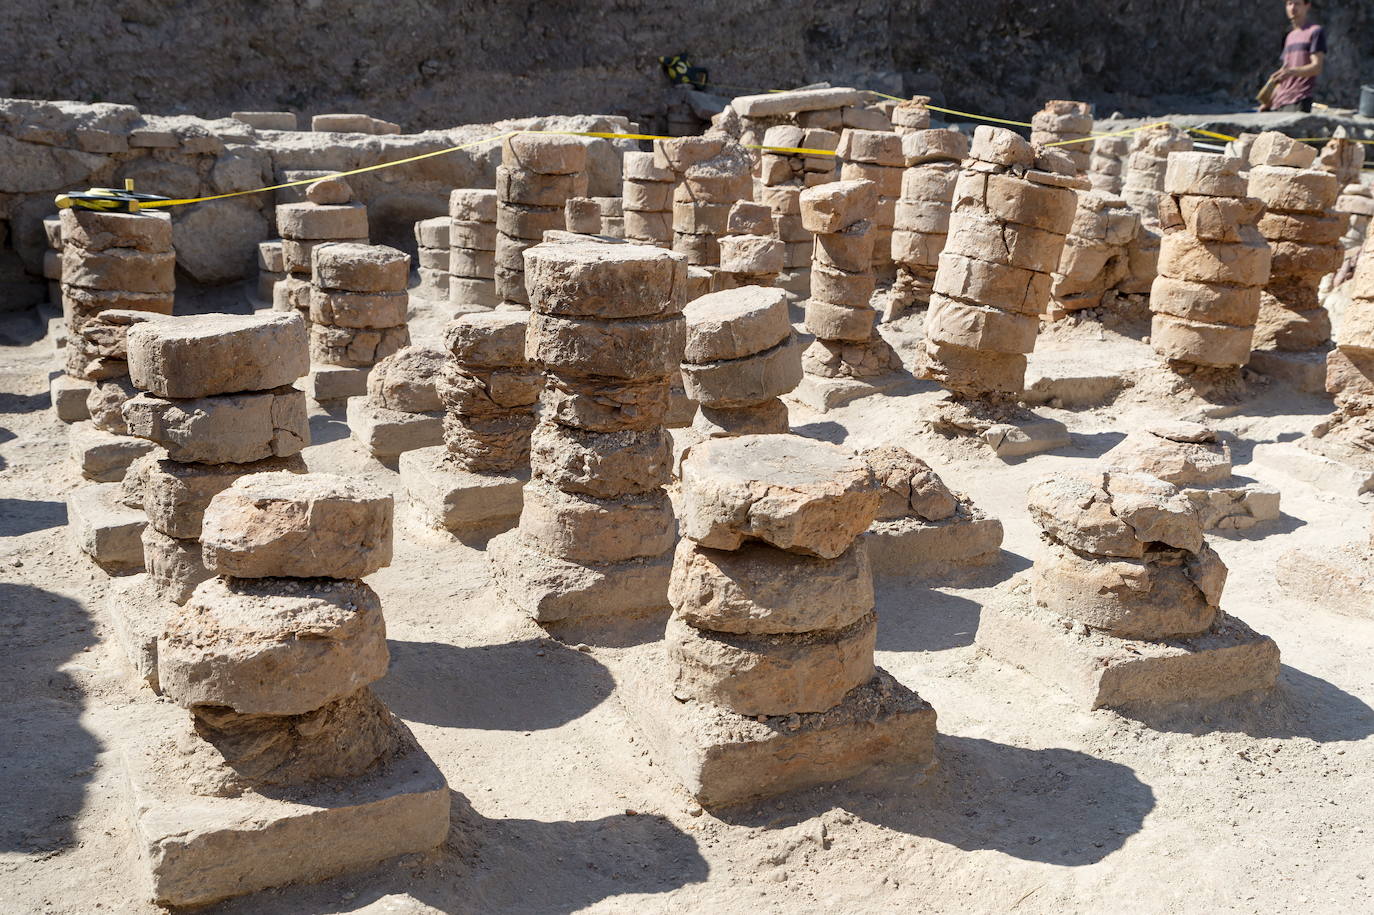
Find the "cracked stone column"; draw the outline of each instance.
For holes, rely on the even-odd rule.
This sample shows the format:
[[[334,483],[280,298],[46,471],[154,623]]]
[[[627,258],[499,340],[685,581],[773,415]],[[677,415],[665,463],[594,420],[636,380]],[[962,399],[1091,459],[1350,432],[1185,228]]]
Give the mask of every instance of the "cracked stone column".
[[[128,336],[131,381],[142,391],[122,405],[129,432],[160,448],[138,474],[139,499],[149,521],[142,534],[145,574],[123,579],[111,590],[109,610],[134,669],[156,690],[158,679],[155,645],[176,605],[183,605],[197,585],[211,576],[202,559],[200,536],[203,513],[211,498],[244,475],[269,471],[305,472],[300,453],[310,442],[304,393],[291,386],[308,368],[306,328],[299,314],[270,311],[248,316],[216,314],[183,317],[135,326]]]
[[[158,903],[174,906],[204,904],[290,882],[316,881],[401,854],[429,851],[443,841],[449,829],[449,790],[444,778],[407,728],[373,692],[370,685],[386,675],[389,659],[381,600],[362,579],[391,563],[393,499],[373,484],[326,474],[252,473],[217,493],[203,511],[204,562],[215,576],[201,583],[158,641],[159,670],[168,703],[150,704],[136,732],[123,736],[136,836]]]
[[[1053,148],[1065,153],[1073,164],[1075,174],[1086,174],[1089,170],[1093,142],[1091,138],[1093,127],[1092,107],[1089,103],[1067,100],[1048,100],[1042,109],[1032,116],[1030,141],[1035,145]]]
[[[99,482],[119,481],[130,464],[150,449],[146,443],[128,436],[119,407],[131,395],[124,335],[132,324],[171,314],[174,299],[176,255],[172,249],[171,219],[163,213],[112,213],[72,208],[61,210],[62,269],[61,292],[66,321],[65,374],[52,390],[58,414],[91,419],[71,426],[70,451],[84,478]],[[69,402],[80,398],[83,409],[75,410]]]
[[[1064,689],[1087,708],[1188,701],[1210,701],[1274,686],[1280,667],[1276,643],[1218,609],[1228,570],[1205,540],[1197,509],[1174,486],[1150,475],[1093,470],[1057,474],[1032,485],[1028,493],[1029,514],[1041,531],[1041,550],[1029,575],[1018,578],[984,608],[975,642],[980,650]]]
[[[495,267],[497,195],[495,190],[462,188],[451,191],[449,202],[449,273],[449,310],[455,315],[494,308],[498,302],[495,285]]]
[[[493,581],[508,603],[542,624],[620,627],[631,619],[666,611],[667,579],[677,527],[664,486],[671,476],[672,443],[663,426],[671,378],[683,357],[685,327],[682,313],[687,275],[686,258],[655,247],[582,241],[538,246],[525,255],[532,308],[526,340],[526,356],[545,372],[540,419],[531,439],[531,474],[517,528],[490,541]]]
[[[564,230],[567,198],[587,196],[587,145],[580,137],[537,133],[517,133],[502,140],[502,163],[497,169],[497,232],[494,263],[495,289],[501,310],[528,310],[529,298],[525,276],[524,252],[542,241],[546,230]]]
[[[1293,364],[1303,357],[1288,354],[1314,354],[1306,360],[1316,371],[1310,389],[1315,393],[1322,391],[1326,347],[1331,335],[1331,321],[1318,296],[1321,279],[1339,268],[1344,257],[1340,243],[1345,221],[1333,212],[1342,185],[1335,174],[1316,167],[1317,151],[1278,132],[1261,132],[1251,148],[1247,194],[1265,204],[1257,228],[1271,248],[1270,276],[1261,293],[1252,349],[1264,352],[1255,365],[1260,371],[1273,372],[1272,362]]]
[[[956,131],[941,129],[911,130],[903,135],[902,146],[907,167],[902,176],[901,193],[895,209],[891,256],[896,265],[896,277],[885,321],[897,317],[912,306],[926,307],[929,302],[939,257],[945,246],[954,189],[960,163],[968,154],[968,137]]]
[[[446,412],[442,420],[444,445],[416,449],[402,454],[399,460],[400,477],[425,526],[449,531],[464,541],[481,542],[513,525],[521,512],[522,490],[529,477],[530,436],[535,424],[535,407],[541,385],[537,370],[526,361],[527,315],[512,310],[461,314],[446,326],[444,336],[449,356],[435,378],[436,392]]]
[[[311,369],[305,383],[306,394],[320,403],[366,394],[370,367],[410,343],[408,326],[410,257],[403,252],[386,246],[349,243],[330,243],[315,248],[312,253],[313,269],[309,297]]]
[[[326,178],[312,183],[305,188],[306,201],[278,204],[276,208],[277,231],[282,241],[283,258],[288,277],[274,288],[274,309],[280,310],[296,309],[307,315],[310,310],[310,288],[313,249],[321,245],[336,242],[349,242],[365,244],[369,241],[369,229],[366,205],[352,202],[352,189],[343,178]]]
[[[865,533],[880,502],[872,472],[863,459],[841,447],[790,435],[748,435],[695,445],[683,462],[680,502],[683,534],[674,558],[669,596],[673,609],[659,662],[626,677],[626,705],[655,755],[704,806],[723,805],[849,777],[880,761],[922,766],[933,761],[934,709],[873,664],[877,622]]]
[[[1163,231],[1156,278],[1151,288],[1151,345],[1179,374],[1192,374],[1200,367],[1235,370],[1249,362],[1262,285],[1269,281],[1271,250],[1256,226],[1264,204],[1247,195],[1246,181],[1240,177],[1241,159],[1200,152],[1171,152],[1159,214]]]

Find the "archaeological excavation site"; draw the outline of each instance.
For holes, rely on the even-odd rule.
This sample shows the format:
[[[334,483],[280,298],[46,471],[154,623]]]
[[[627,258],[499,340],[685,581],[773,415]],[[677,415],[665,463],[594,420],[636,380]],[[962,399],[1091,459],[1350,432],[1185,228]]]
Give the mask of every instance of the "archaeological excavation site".
[[[801,4],[382,4],[110,3],[16,0],[0,85],[0,914],[471,915],[478,913],[1356,913],[1374,910],[1374,217],[1373,3],[1253,5],[887,2],[821,9]]]

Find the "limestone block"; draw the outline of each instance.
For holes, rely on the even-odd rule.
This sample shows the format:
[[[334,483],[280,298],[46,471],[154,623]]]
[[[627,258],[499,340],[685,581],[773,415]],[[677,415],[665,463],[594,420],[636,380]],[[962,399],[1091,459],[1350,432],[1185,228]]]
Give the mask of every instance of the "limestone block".
[[[56,243],[49,237],[50,248],[61,249],[65,243],[90,252],[99,252],[111,249],[130,249],[150,253],[169,252],[172,247],[172,227],[170,213],[130,213],[106,212],[72,207],[60,211]]]
[[[1339,195],[1340,183],[1334,174],[1316,169],[1297,169],[1269,166],[1254,166],[1249,173],[1248,194],[1262,201],[1268,210],[1322,213],[1330,211]]]
[[[454,276],[484,278],[489,278],[494,275],[495,263],[494,250],[483,250],[460,247],[450,247],[448,268]]]
[[[787,339],[767,350],[747,357],[698,364],[682,363],[681,370],[686,394],[694,401],[716,407],[750,406],[789,392],[801,381],[802,371],[799,348],[794,337],[790,335]]]
[[[611,499],[602,499],[579,493],[566,493],[548,484],[535,480],[526,486],[519,527],[525,540],[552,556],[576,562],[620,562],[637,558],[656,556],[671,550],[677,535],[671,502],[661,490]]]
[[[573,244],[541,245],[525,251],[526,280],[533,310],[542,314],[559,317],[582,317],[602,319],[664,317],[678,314],[686,300],[687,264],[685,259],[660,249],[635,245],[611,245],[594,242],[581,242]]]
[[[369,234],[367,207],[361,204],[321,205],[306,202],[281,204],[275,208],[277,231],[283,239],[314,241],[353,238],[367,238]]]
[[[494,189],[480,188],[459,188],[451,191],[449,197],[449,215],[452,220],[494,224],[497,212],[497,195]]]
[[[455,219],[450,222],[450,240],[451,246],[483,251],[496,251],[498,233],[493,212],[492,221],[482,222]]]
[[[399,475],[411,502],[429,526],[457,533],[476,531],[488,534],[509,529],[517,522],[523,503],[523,488],[529,479],[528,469],[499,472],[472,472],[461,467],[445,446],[413,449],[402,453],[398,459]]]
[[[545,232],[553,230],[563,230],[565,223],[564,205],[541,207],[503,203],[498,210],[496,226],[498,234],[524,241],[532,245],[542,240]]]
[[[1288,241],[1319,245],[1337,243],[1346,230],[1346,219],[1341,216],[1324,213],[1288,213],[1276,212],[1266,212],[1259,218],[1257,226],[1262,236],[1272,241]]]
[[[1039,327],[1039,317],[964,302],[935,293],[931,296],[926,328],[927,338],[943,344],[1002,353],[1027,353],[1033,351]]]
[[[683,464],[680,512],[683,536],[714,549],[737,549],[747,539],[760,539],[784,550],[833,559],[849,547],[855,537],[871,524],[880,499],[870,468],[861,458],[837,446],[787,435],[758,435],[713,440],[694,447]]]
[[[825,266],[819,263],[813,263],[811,277],[811,287],[813,297],[826,301],[855,307],[868,305],[875,288],[875,278],[872,269],[861,272],[848,272]]]
[[[203,517],[201,539],[207,566],[220,574],[239,578],[306,577],[360,578],[390,564],[392,553],[393,498],[372,484],[328,474],[297,474],[274,472],[246,475],[213,498]]]
[[[877,234],[871,221],[864,219],[850,225],[841,231],[816,234],[814,248],[814,261],[816,265],[854,273],[870,271]]]
[[[272,578],[247,580],[218,578],[204,582],[171,620],[158,645],[159,680],[163,693],[184,707],[209,706],[226,707],[242,714],[283,716],[305,714],[351,694],[384,676],[389,662],[381,602],[369,586],[357,581],[297,581]]]
[[[953,212],[950,222],[950,230],[945,243],[945,252],[997,264],[1006,265],[1048,274],[1056,269],[1064,243],[1064,235],[1013,223],[1005,223],[972,209]]]
[[[685,539],[678,543],[668,595],[677,617],[697,628],[718,632],[754,634],[798,633],[843,629],[873,611],[874,597],[867,549],[862,537],[836,559],[807,558],[760,543],[745,544],[737,551],[711,550]]]
[[[109,310],[137,311],[165,315],[172,314],[174,296],[170,293],[142,293],[123,290],[99,290],[85,288],[64,283],[60,286],[63,311],[69,315],[70,330],[78,331],[95,317]]]
[[[651,152],[626,151],[622,158],[623,177],[628,180],[661,183],[671,183],[676,180],[672,167],[660,166],[655,163],[655,155]]]
[[[1196,423],[1179,421],[1153,425],[1130,433],[1103,457],[1104,464],[1131,472],[1149,474],[1178,486],[1203,486],[1219,483],[1231,477],[1232,464],[1229,446],[1213,430]]]
[[[673,185],[669,183],[662,183],[638,180],[633,180],[627,176],[624,185],[623,206],[628,211],[666,212],[673,209]]]
[[[1293,276],[1310,278],[1313,283],[1321,277],[1338,269],[1343,261],[1343,252],[1340,246],[1331,244],[1310,244],[1301,242],[1279,240],[1271,242],[1271,277]]]
[[[878,188],[870,181],[836,181],[806,189],[799,198],[803,223],[809,231],[819,233],[839,232],[859,221],[871,217],[876,207]]]
[[[664,318],[603,320],[558,318],[536,311],[531,313],[526,340],[526,357],[531,362],[559,372],[626,380],[640,380],[669,377],[676,369],[685,346],[685,323],[680,315]]]
[[[873,652],[876,639],[876,614],[869,613],[843,629],[793,634],[735,634],[700,630],[676,618],[669,621],[665,635],[666,657],[677,669],[673,690],[675,697],[718,705],[744,715],[780,715],[826,711],[842,701],[846,693],[873,677]]]
[[[91,389],[87,399],[87,412],[92,422],[98,429],[118,435],[128,435],[129,431],[123,417],[122,406],[130,398],[138,394],[138,389],[132,385],[127,377],[115,377],[108,379],[97,381]]]
[[[546,421],[536,425],[530,441],[530,462],[534,477],[568,493],[575,493],[602,499],[652,492],[670,482],[672,474],[672,441],[662,428],[604,433],[587,432]]]
[[[380,407],[390,410],[417,414],[443,409],[436,389],[436,380],[440,370],[449,363],[444,353],[436,348],[420,346],[408,346],[379,361],[368,375],[368,397]]]
[[[754,276],[776,275],[784,269],[784,242],[771,236],[749,235],[730,235],[720,238],[720,266],[722,271]]]
[[[1199,151],[1177,151],[1169,154],[1163,190],[1168,194],[1222,197],[1244,197],[1246,193],[1246,183],[1239,173],[1245,162],[1240,158]]]
[[[115,483],[97,483],[76,488],[66,496],[67,520],[70,537],[79,550],[89,556],[105,571],[112,574],[142,570],[144,562],[141,534],[148,520],[137,508],[130,508],[121,501],[121,486]]]
[[[896,133],[883,130],[849,128],[841,133],[836,153],[841,159],[878,165],[900,167],[906,164],[901,137]]]
[[[182,539],[169,537],[148,524],[140,535],[144,552],[144,560],[148,581],[162,600],[178,605],[184,604],[198,585],[212,577],[214,573],[205,567],[200,542],[194,538]]]
[[[840,178],[844,181],[867,181],[873,184],[879,201],[879,209],[883,198],[896,198],[901,194],[903,168],[868,164],[860,162],[844,161],[840,167]],[[879,215],[878,222],[890,225],[890,219],[884,219]]]
[[[315,250],[322,247],[345,243],[367,244],[367,236],[341,237],[316,240],[302,240],[287,238],[283,239],[283,256],[291,273],[307,277],[310,273]]]
[[[266,390],[291,384],[309,369],[306,326],[298,314],[272,312],[248,315],[211,314],[190,316],[170,321],[146,322],[130,328],[127,340],[130,375],[135,385],[157,396],[169,398],[194,398],[244,391]]]
[[[1160,276],[1155,279],[1151,289],[1150,305],[1154,312],[1179,318],[1242,327],[1254,324],[1259,314],[1261,287],[1232,286],[1223,284],[1193,282]]]
[[[778,398],[773,398],[744,407],[716,407],[702,404],[691,420],[691,429],[706,438],[726,437],[745,435],[786,433],[790,431],[789,413],[786,404]]]
[[[538,207],[561,207],[567,199],[585,196],[587,189],[587,176],[585,172],[566,174],[542,174],[519,168],[513,168],[503,165],[496,168],[496,188],[498,201]]]
[[[368,367],[351,367],[328,365],[312,366],[310,373],[301,381],[300,385],[307,397],[317,402],[326,403],[366,394]]]
[[[807,301],[805,308],[805,329],[820,339],[863,342],[873,337],[877,316],[876,310],[866,304],[856,306],[826,301],[818,296],[814,296]]]
[[[299,454],[284,458],[272,458],[248,464],[215,464],[185,463],[150,454],[151,459],[143,468],[140,490],[141,503],[150,524],[166,536],[181,539],[194,539],[200,536],[204,512],[212,498],[245,474],[277,471],[303,474],[307,467]]]
[[[1027,489],[1029,516],[1050,538],[1079,552],[1093,555],[1139,559],[1162,545],[1195,554],[1203,549],[1203,533],[1195,508],[1173,485],[1145,474],[1085,471],[1061,474],[1038,481]]]
[[[1248,161],[1251,166],[1285,166],[1303,169],[1311,167],[1317,160],[1317,150],[1278,131],[1264,131],[1256,137],[1250,147]]]
[[[1008,354],[985,351],[927,340],[921,368],[923,375],[958,393],[974,394],[989,393],[1021,394],[1024,389],[1026,358],[1024,354]]]
[[[132,434],[164,446],[172,460],[187,462],[220,463],[247,463],[272,457],[286,457],[300,452],[310,442],[304,393],[291,388],[280,388],[268,391],[181,400],[169,400],[142,393],[124,405],[125,417]]]
[[[84,478],[97,482],[116,482],[122,479],[126,470],[133,461],[155,448],[153,443],[137,437],[113,434],[100,429],[88,422],[75,422],[69,432],[69,452]]]
[[[1248,229],[1242,232],[1242,241],[1237,243],[1211,242],[1200,239],[1186,232],[1174,232],[1165,235],[1161,241],[1158,265],[1159,273],[1168,277],[1196,282],[1219,283],[1241,286],[1263,285],[1269,280],[1271,255],[1269,245],[1256,230]]]
[[[609,618],[621,620],[666,612],[668,608],[666,595],[671,567],[671,552],[619,562],[579,562],[551,555],[527,541],[518,529],[492,539],[488,546],[494,583],[499,593],[517,608],[542,624],[570,623]]]
[[[175,277],[176,255],[170,251],[147,252],[126,248],[111,248],[95,253],[72,247],[63,250],[62,284],[90,289],[142,293],[167,293],[175,290]]]
[[[1255,328],[1206,323],[1157,313],[1152,317],[1151,332],[1151,346],[1165,359],[1212,366],[1244,365],[1248,361]]]
[[[362,292],[403,292],[407,288],[410,268],[410,255],[388,246],[351,243],[339,243],[318,247],[312,254],[312,274],[314,284],[320,288]]]
[[[353,328],[311,323],[309,330],[309,358],[312,363],[326,365],[350,367],[370,367],[410,343],[409,328],[405,325],[375,328]]]
[[[690,302],[684,310],[687,336],[683,362],[703,364],[728,359],[737,359],[767,350],[788,339],[791,333],[786,293],[781,290],[755,286],[748,286],[703,296]]]
[[[1001,220],[1062,235],[1067,234],[1073,222],[1077,201],[1076,194],[1063,188],[1043,186],[1011,174],[991,174],[965,169],[955,183],[951,202],[954,212],[970,209],[984,211]]]
[[[54,413],[61,422],[73,423],[88,419],[90,415],[87,406],[87,401],[93,386],[90,382],[61,373],[57,373],[50,382],[50,397]]]
[[[569,175],[585,171],[587,164],[587,147],[581,138],[548,134],[528,133],[520,132],[503,138],[501,162],[503,166],[544,175]]]
[[[544,389],[540,392],[539,402],[543,415],[564,425],[599,432],[611,432],[629,429],[643,429],[662,424],[669,403],[668,386],[658,379],[638,382],[618,382],[603,378],[589,378],[555,373],[546,376]]]
[[[439,445],[443,443],[443,415],[441,411],[420,412],[400,411],[382,406],[370,397],[352,397],[347,399],[346,418],[351,436],[365,447],[375,457],[382,459],[392,458],[407,451]]]
[[[1034,163],[1035,153],[1030,143],[1011,130],[983,125],[975,128],[968,155],[973,159],[991,164],[1013,167],[1028,167]]]

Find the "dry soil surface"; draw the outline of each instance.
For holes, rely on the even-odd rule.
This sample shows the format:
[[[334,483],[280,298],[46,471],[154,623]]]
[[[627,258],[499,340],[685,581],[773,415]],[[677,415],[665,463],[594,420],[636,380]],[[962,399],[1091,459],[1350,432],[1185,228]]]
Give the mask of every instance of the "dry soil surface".
[[[1074,412],[1043,409],[1073,430],[1072,448],[1007,464],[976,447],[932,437],[920,424],[934,389],[915,382],[892,396],[862,400],[821,417],[794,406],[795,431],[859,447],[893,441],[928,457],[948,483],[1006,524],[999,563],[927,580],[880,580],[878,663],[934,704],[939,714],[938,765],[927,774],[889,771],[715,815],[698,808],[648,754],[617,701],[617,677],[644,655],[644,647],[588,648],[556,642],[494,598],[482,553],[401,519],[395,563],[369,579],[385,605],[393,664],[378,690],[442,768],[453,791],[452,831],[442,848],[313,885],[285,887],[221,905],[216,911],[246,913],[905,911],[1064,912],[1369,911],[1374,904],[1369,773],[1374,762],[1374,613],[1368,606],[1311,606],[1282,594],[1273,570],[1284,551],[1367,543],[1370,506],[1246,466],[1254,443],[1297,438],[1329,410],[1329,402],[1257,382],[1220,426],[1236,434],[1238,471],[1282,488],[1283,520],[1251,531],[1210,538],[1231,569],[1222,606],[1279,642],[1284,666],[1277,691],[1216,706],[1134,716],[1080,709],[1050,685],[974,653],[980,611],[1035,554],[1035,532],[1024,508],[1028,482],[1096,458],[1144,420],[1196,413],[1196,401],[1158,396],[1148,347],[1090,324],[1046,334],[1035,360],[1125,372],[1137,384],[1108,406]],[[0,912],[147,913],[114,738],[136,689],[103,612],[107,576],[75,550],[65,527],[64,495],[82,482],[66,455],[66,429],[46,408],[55,348],[30,317],[10,317],[0,327],[12,342],[0,355]],[[396,487],[395,473],[360,452],[337,409],[312,415],[311,469],[362,474]]]

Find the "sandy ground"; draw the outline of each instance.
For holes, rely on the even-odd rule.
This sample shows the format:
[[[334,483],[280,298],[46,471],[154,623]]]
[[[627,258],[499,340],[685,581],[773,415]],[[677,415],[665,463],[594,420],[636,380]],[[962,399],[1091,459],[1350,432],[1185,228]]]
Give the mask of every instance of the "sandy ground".
[[[930,458],[947,482],[1006,523],[1000,563],[930,581],[880,580],[878,663],[933,703],[939,714],[938,767],[927,775],[887,771],[718,815],[702,812],[649,757],[615,696],[618,674],[642,659],[645,647],[581,649],[554,641],[493,599],[482,553],[401,520],[395,564],[370,579],[386,605],[393,666],[377,691],[410,725],[453,787],[453,830],[442,848],[314,885],[278,889],[217,907],[232,913],[815,911],[1097,912],[1369,911],[1374,901],[1369,773],[1374,762],[1374,611],[1304,605],[1280,594],[1272,569],[1290,547],[1367,543],[1370,507],[1243,466],[1238,471],[1283,488],[1283,519],[1250,532],[1210,538],[1231,569],[1223,607],[1279,641],[1285,667],[1274,694],[1140,718],[1080,710],[1052,687],[974,653],[980,607],[998,599],[997,585],[1030,565],[1036,542],[1023,497],[1029,481],[1098,457],[1140,421],[1191,412],[1196,405],[1128,390],[1112,406],[1076,412],[1044,409],[1074,432],[1073,448],[1012,463],[924,434],[920,422],[934,390],[915,383],[892,397],[866,399],[822,417],[794,408],[797,432],[859,446],[894,441]],[[11,342],[0,354],[0,913],[146,912],[113,736],[127,720],[133,686],[103,613],[107,576],[73,550],[65,528],[64,495],[81,482],[66,454],[66,430],[46,408],[53,347],[28,317],[9,317],[0,326]],[[1235,457],[1244,466],[1255,443],[1297,437],[1330,408],[1324,400],[1257,384],[1240,411],[1218,423],[1238,436]],[[1146,346],[1093,325],[1048,334],[1035,358],[1115,368],[1150,365]],[[337,411],[312,416],[311,469],[364,474],[395,488],[395,473],[362,455]]]

